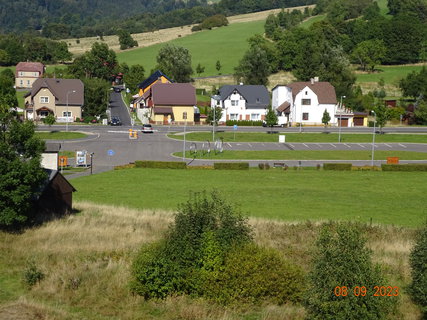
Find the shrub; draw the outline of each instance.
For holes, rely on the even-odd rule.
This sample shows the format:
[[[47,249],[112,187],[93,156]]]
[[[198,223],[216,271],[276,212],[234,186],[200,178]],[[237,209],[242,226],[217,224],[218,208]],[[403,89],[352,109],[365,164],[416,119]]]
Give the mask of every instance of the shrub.
[[[350,171],[352,168],[352,164],[350,163],[324,163],[323,166],[324,170],[328,170],[343,171]]]
[[[380,171],[381,169],[380,167],[376,166],[370,166],[364,165],[366,166],[352,166],[351,170],[354,171]]]
[[[427,171],[427,164],[382,164],[381,167],[383,171]]]
[[[216,277],[213,277],[205,281],[203,289],[206,297],[222,304],[229,304],[238,302],[261,303],[264,301],[277,304],[282,304],[286,302],[297,302],[301,300],[305,281],[301,269],[283,259],[278,251],[270,249],[263,249],[253,244],[249,244],[245,246],[235,248],[227,254],[222,272],[218,273]]]
[[[115,165],[114,170],[119,170],[126,169],[135,168],[135,164],[133,163],[128,163],[130,164],[116,166]]]
[[[135,161],[135,167],[138,168],[148,168],[169,169],[186,169],[187,167],[186,163],[184,162],[177,162],[169,161],[171,162],[163,161]]]
[[[263,122],[261,121],[243,120],[227,120],[226,123],[227,126],[231,126],[235,125],[242,126],[262,126]]]
[[[425,317],[427,317],[427,221],[423,228],[419,231],[415,245],[411,251],[410,256],[410,261],[412,281],[409,290],[412,300],[421,307]]]
[[[259,169],[263,170],[267,170],[271,168],[270,167],[269,163],[259,163],[258,165]]]
[[[219,170],[248,170],[249,168],[249,163],[245,162],[233,162],[229,163],[223,162],[217,162],[215,163],[214,164],[214,169]]]
[[[202,29],[203,28],[199,25],[196,25],[192,27],[191,30],[193,32],[201,31]]]
[[[365,247],[366,241],[359,226],[341,223],[342,224],[330,224],[323,226],[316,244],[316,249],[314,254],[312,271],[309,276],[310,284],[307,290],[305,301],[309,318],[314,319],[386,319],[389,312],[393,312],[397,297],[374,296],[374,287],[383,285],[387,283],[380,273],[379,267],[374,265],[371,260],[371,251]],[[363,296],[354,294],[355,287],[363,287],[367,287],[367,294]],[[340,288],[346,287],[347,295],[341,293]],[[338,286],[339,291],[335,290]]]
[[[34,286],[37,283],[44,279],[45,275],[40,269],[38,269],[34,261],[33,262],[32,260],[27,262],[27,265],[25,271],[24,269],[23,279],[26,285],[30,287]]]

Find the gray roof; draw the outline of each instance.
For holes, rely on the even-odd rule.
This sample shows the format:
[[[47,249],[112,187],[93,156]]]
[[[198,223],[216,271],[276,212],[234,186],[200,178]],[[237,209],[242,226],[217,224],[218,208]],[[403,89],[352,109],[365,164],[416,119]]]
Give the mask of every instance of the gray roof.
[[[266,108],[270,103],[270,98],[269,93],[266,87],[262,85],[225,85],[220,88],[220,96],[222,101],[226,100],[235,90],[246,100],[246,108]]]
[[[82,81],[78,79],[38,78],[34,83],[31,90],[30,94],[32,99],[42,88],[47,88],[54,95],[56,99],[56,105],[67,105],[67,93],[68,95],[68,104],[70,105],[83,106],[84,102],[84,86]],[[73,93],[72,91],[77,91]]]

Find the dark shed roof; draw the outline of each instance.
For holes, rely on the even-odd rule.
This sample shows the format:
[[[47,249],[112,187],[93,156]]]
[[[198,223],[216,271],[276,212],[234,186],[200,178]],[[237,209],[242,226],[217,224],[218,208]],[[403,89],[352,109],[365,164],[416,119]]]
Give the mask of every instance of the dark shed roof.
[[[269,93],[266,87],[262,85],[225,85],[220,88],[220,95],[222,102],[226,99],[235,91],[239,92],[239,94],[247,101],[246,107],[254,107],[263,108],[267,107],[270,103],[270,98]]]

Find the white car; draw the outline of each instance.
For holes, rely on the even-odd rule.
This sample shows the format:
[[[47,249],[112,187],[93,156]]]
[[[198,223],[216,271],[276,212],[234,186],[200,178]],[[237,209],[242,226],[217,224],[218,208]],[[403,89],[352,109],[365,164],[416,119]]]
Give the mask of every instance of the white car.
[[[145,133],[151,133],[155,132],[153,130],[153,128],[151,124],[143,124],[142,132]]]

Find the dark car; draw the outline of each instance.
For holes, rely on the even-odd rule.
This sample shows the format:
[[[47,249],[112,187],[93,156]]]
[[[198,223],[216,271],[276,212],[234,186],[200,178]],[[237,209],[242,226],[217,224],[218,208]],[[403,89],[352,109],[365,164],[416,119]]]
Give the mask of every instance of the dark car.
[[[111,118],[110,125],[113,126],[118,126],[122,125],[122,124],[119,117],[115,116]]]
[[[114,91],[120,93],[121,92],[121,88],[119,87],[114,87]]]
[[[153,133],[153,128],[151,124],[143,124],[142,132],[145,133]]]

